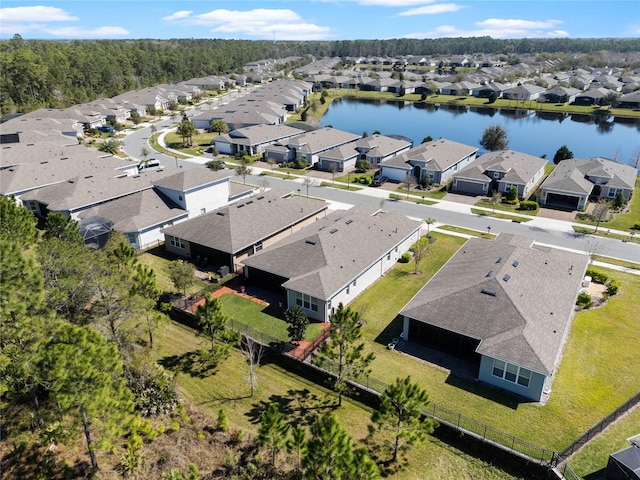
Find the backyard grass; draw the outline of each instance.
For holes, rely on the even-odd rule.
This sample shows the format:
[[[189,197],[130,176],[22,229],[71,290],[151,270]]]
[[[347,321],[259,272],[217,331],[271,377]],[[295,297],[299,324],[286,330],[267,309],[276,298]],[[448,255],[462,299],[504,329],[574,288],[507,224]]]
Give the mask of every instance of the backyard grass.
[[[502,219],[520,222],[527,222],[533,220],[527,217],[521,216],[511,215],[498,212],[495,212],[482,209],[475,208],[471,208],[471,213],[477,215],[485,216],[493,218]]]
[[[604,480],[604,470],[607,464],[609,455],[630,446],[626,439],[631,437],[640,433],[640,406],[636,408],[620,419],[582,449],[570,459],[569,464],[575,473],[583,477],[587,477],[591,480]]]
[[[283,319],[271,315],[272,310],[257,303],[233,294],[226,294],[219,297],[225,314],[232,318],[248,325],[263,333],[267,334],[280,340],[285,342],[289,340],[287,329],[288,325]],[[324,326],[322,323],[315,322],[309,324],[306,334],[305,339],[310,341],[316,338],[322,333]]]
[[[163,292],[175,292],[175,290],[169,276],[168,267],[171,261],[163,252],[163,247],[162,246],[153,249],[145,253],[138,256],[138,260],[143,264],[152,268],[156,274],[157,286]],[[189,295],[193,295],[209,285],[208,283],[194,278],[194,283],[188,288],[187,293]]]
[[[357,443],[366,437],[371,409],[345,397],[342,407],[336,409],[336,397],[331,391],[284,369],[267,357],[263,359],[257,373],[258,378],[255,397],[250,397],[245,358],[235,349],[230,358],[223,362],[211,375],[200,378],[175,370],[177,388],[181,394],[211,417],[213,423],[221,407],[228,414],[231,429],[238,429],[253,437],[257,435],[259,416],[269,403],[277,402],[289,423],[306,426],[316,414],[333,413]],[[422,446],[410,452],[407,467],[392,477],[398,480],[428,479],[453,480],[468,478],[483,480],[515,480],[525,478],[522,472],[508,473],[490,462],[476,457],[468,450],[463,451],[434,437],[430,437]],[[197,337],[194,331],[177,323],[170,322],[156,333],[155,357],[162,364],[169,364],[175,359],[206,346],[204,339]]]

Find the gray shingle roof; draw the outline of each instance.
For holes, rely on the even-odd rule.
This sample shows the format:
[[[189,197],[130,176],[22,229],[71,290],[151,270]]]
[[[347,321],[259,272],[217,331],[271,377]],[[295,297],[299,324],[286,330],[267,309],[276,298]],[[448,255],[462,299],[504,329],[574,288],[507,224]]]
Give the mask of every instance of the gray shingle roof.
[[[365,207],[359,206],[346,211],[337,211],[257,254],[247,259],[243,263],[248,266],[287,278],[283,286],[289,289],[307,294],[323,300],[328,300],[401,242],[420,228],[421,222],[414,221],[396,212],[372,215],[373,211]]]
[[[190,190],[218,182],[234,175],[233,170],[225,169],[214,171],[207,168],[197,168],[184,170],[163,177],[154,181],[154,185],[172,190],[183,192],[187,192]]]
[[[450,167],[464,158],[477,152],[478,148],[442,138],[424,143],[408,151],[384,161],[380,165],[411,170],[411,161],[420,162],[426,162],[428,170],[443,171]]]
[[[540,187],[544,189],[583,194],[589,194],[595,185],[585,177],[588,176],[598,176],[609,179],[605,185],[633,190],[636,178],[636,172],[634,168],[628,165],[623,165],[613,161],[598,157],[582,159],[569,159],[561,161]]]
[[[286,141],[288,147],[296,148],[301,152],[312,154],[324,151],[346,143],[354,141],[360,138],[358,135],[328,127],[307,132],[300,136],[295,137]]]
[[[471,164],[454,174],[454,178],[476,178],[478,168],[483,172],[491,171],[504,172],[505,174],[501,181],[519,184],[527,184],[540,170],[544,168],[547,162],[545,159],[512,150],[501,150],[486,153],[478,158]]]
[[[78,217],[82,219],[94,216],[98,216],[106,218],[112,221],[114,230],[125,233],[130,232],[138,232],[151,227],[164,224],[187,215],[187,211],[180,208],[170,200],[159,192],[153,189],[148,189],[106,203],[80,213]]]
[[[235,203],[173,226],[162,230],[165,234],[177,237],[189,242],[232,254],[239,252],[249,246],[264,240],[288,227],[292,226],[309,217],[319,214],[327,208],[326,202],[299,196],[283,196],[284,192],[278,191],[269,191]]]
[[[581,254],[536,246],[530,239],[501,233],[494,241],[476,238],[469,239],[440,271],[422,288],[400,313],[408,317],[479,340],[478,353],[519,365],[545,375],[552,374],[573,315],[575,302],[589,258]]]

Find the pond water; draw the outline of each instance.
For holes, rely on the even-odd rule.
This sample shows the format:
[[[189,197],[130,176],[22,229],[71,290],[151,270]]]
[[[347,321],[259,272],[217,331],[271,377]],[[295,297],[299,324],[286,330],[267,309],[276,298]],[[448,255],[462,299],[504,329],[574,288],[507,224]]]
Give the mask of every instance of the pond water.
[[[336,99],[321,120],[321,126],[329,126],[356,134],[379,132],[383,134],[401,135],[413,140],[415,146],[419,145],[426,136],[436,139],[441,137],[477,147],[485,127],[498,123],[508,132],[509,148],[533,155],[546,157],[551,162],[559,146],[566,144],[576,158],[592,157],[617,158],[622,163],[629,163],[640,148],[640,119],[632,119],[537,112],[529,110],[500,110],[482,107],[439,105],[397,101],[350,99]]]

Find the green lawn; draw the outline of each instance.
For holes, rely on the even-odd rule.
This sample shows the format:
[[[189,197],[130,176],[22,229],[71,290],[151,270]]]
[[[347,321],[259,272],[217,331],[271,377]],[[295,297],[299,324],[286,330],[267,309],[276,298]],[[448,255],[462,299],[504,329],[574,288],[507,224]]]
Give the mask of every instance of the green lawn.
[[[193,137],[193,147],[186,148],[182,146],[182,138],[173,131],[167,133],[164,139],[165,145],[168,147],[190,155],[201,155],[203,151],[210,147],[213,139],[219,135],[218,133],[200,132]]]
[[[583,477],[589,476],[589,480],[604,480],[604,476],[602,470],[606,468],[608,458],[610,454],[631,446],[625,439],[640,433],[640,408],[637,408],[620,419],[606,430],[599,436],[589,443],[570,460],[569,464],[575,473]]]
[[[156,274],[157,284],[161,291],[166,292],[174,292],[175,290],[168,274],[168,267],[171,260],[163,253],[164,246],[160,246],[138,256],[138,260],[143,264],[152,268]],[[187,294],[192,295],[198,292],[209,285],[208,283],[198,280],[194,278],[194,284],[187,290]]]
[[[485,238],[495,238],[496,235],[481,231],[469,229],[462,227],[447,225],[442,225],[437,228],[440,230],[449,231],[455,233]]]
[[[538,210],[519,210],[517,206],[509,205],[503,203],[499,203],[494,206],[491,202],[489,198],[484,198],[474,204],[476,205],[474,206],[481,207],[492,210],[488,213],[495,211],[493,210],[502,211],[516,213],[523,215],[535,216],[538,214]]]
[[[249,325],[259,331],[277,338],[282,341],[288,341],[287,323],[283,319],[270,315],[270,309],[250,300],[231,294],[227,294],[219,297],[222,304],[224,313],[230,317],[241,322]],[[318,337],[323,330],[323,323],[314,322],[309,324],[306,334],[306,340],[312,340]]]
[[[257,371],[258,380],[255,397],[249,397],[246,362],[238,351],[234,350],[229,358],[208,376],[203,378],[176,371],[176,383],[180,393],[210,416],[213,424],[220,408],[224,408],[229,417],[231,429],[237,428],[254,437],[257,433],[259,415],[268,403],[277,402],[285,413],[287,421],[299,425],[307,425],[315,414],[332,412],[358,443],[366,436],[371,410],[346,397],[341,408],[335,408],[336,398],[331,391],[284,369],[266,357]],[[392,477],[397,480],[429,479],[438,480],[476,479],[481,480],[516,480],[526,478],[524,473],[508,473],[495,466],[492,462],[477,458],[468,449],[461,450],[434,437],[430,437],[426,443],[409,454],[409,466]],[[155,357],[162,363],[166,364],[174,359],[206,346],[204,339],[197,337],[194,331],[171,321],[156,333]]]
[[[471,208],[471,213],[475,215],[485,216],[493,218],[510,220],[520,222],[527,222],[533,219],[527,217],[521,216],[511,215],[498,212],[489,211],[475,208]],[[533,212],[534,215],[537,212]],[[525,213],[524,211],[521,213]]]
[[[332,182],[324,181],[320,183],[320,186],[326,187],[330,187],[340,189],[351,191],[356,191],[361,190],[364,188],[362,187],[358,187],[348,184],[338,183],[336,184]]]
[[[640,236],[640,231],[631,229],[635,225],[640,225],[640,174],[636,179],[636,183],[627,213],[614,214],[612,219],[606,222],[601,222],[599,228],[604,230],[611,229],[627,231],[635,231],[638,236]],[[595,226],[596,222],[576,220],[576,222]]]

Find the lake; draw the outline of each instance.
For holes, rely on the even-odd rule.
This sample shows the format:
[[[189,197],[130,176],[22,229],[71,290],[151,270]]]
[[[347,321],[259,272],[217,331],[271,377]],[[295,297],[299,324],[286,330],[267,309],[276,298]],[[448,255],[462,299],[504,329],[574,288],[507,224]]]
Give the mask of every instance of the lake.
[[[356,134],[379,132],[383,134],[402,135],[412,140],[415,146],[419,145],[426,136],[436,139],[441,137],[477,147],[485,127],[498,123],[508,132],[509,148],[536,156],[546,155],[550,162],[560,146],[566,144],[576,158],[591,157],[618,158],[621,163],[630,163],[636,151],[640,150],[640,119],[612,118],[539,112],[528,110],[500,110],[482,107],[473,107],[364,99],[335,99],[321,120],[321,126],[329,126]]]

